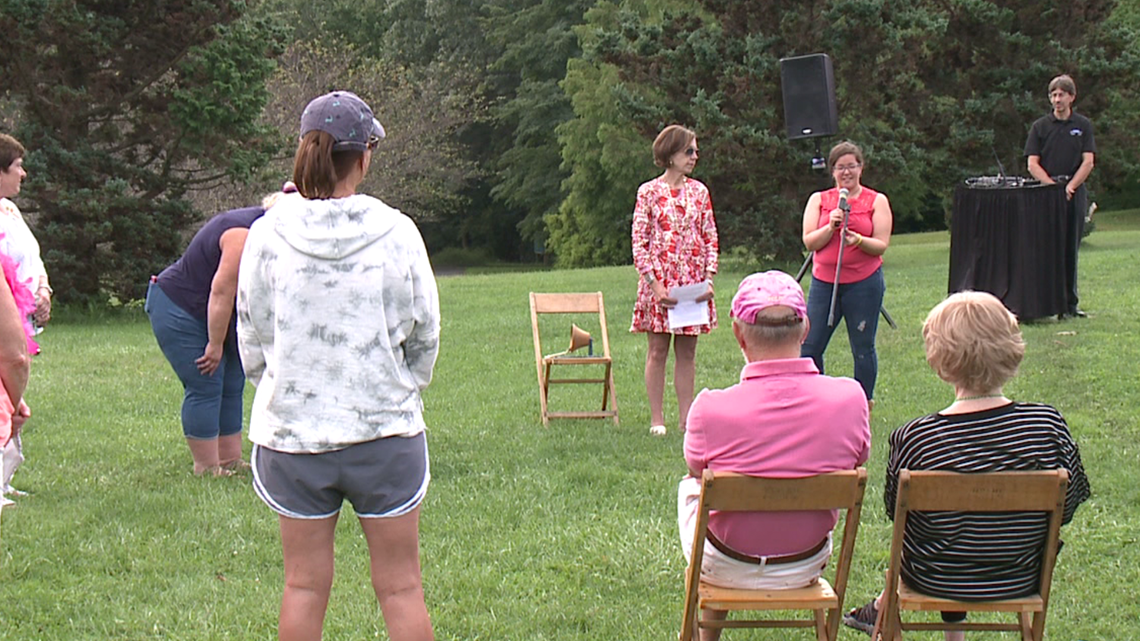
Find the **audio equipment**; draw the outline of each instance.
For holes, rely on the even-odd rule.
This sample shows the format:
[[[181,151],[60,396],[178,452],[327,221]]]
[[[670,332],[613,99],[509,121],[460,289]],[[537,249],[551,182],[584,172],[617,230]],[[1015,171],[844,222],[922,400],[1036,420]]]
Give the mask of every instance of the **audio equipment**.
[[[780,64],[784,111],[787,135],[790,140],[835,135],[838,131],[838,123],[833,70],[830,58],[825,54],[815,54],[781,59]]]

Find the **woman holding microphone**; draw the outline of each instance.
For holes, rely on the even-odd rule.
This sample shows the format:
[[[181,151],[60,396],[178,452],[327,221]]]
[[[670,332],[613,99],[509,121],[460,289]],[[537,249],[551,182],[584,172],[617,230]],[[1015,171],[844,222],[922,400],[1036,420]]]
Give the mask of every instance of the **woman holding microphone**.
[[[800,354],[812,357],[821,374],[824,370],[824,354],[835,327],[828,324],[833,291],[837,287],[834,319],[844,318],[854,361],[854,378],[862,385],[868,401],[872,402],[877,373],[876,332],[885,289],[882,271],[882,257],[889,245],[893,222],[891,208],[887,196],[860,184],[864,160],[862,150],[848,140],[834,146],[829,154],[828,162],[835,184],[835,188],[811,194],[803,215],[803,241],[807,250],[814,252],[814,266],[807,304],[810,329]],[[846,215],[847,220],[845,237],[840,238]]]

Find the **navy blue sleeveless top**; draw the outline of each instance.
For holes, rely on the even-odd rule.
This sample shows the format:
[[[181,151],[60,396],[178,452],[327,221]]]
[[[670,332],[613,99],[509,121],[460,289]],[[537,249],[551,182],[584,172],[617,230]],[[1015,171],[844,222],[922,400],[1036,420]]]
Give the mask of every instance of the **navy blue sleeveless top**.
[[[226,211],[214,216],[196,233],[183,255],[174,263],[163,270],[157,278],[156,283],[173,302],[194,317],[206,321],[209,295],[213,279],[221,260],[220,238],[228,230],[234,228],[249,228],[265,211],[261,206]],[[231,329],[236,320],[236,314],[231,320]]]

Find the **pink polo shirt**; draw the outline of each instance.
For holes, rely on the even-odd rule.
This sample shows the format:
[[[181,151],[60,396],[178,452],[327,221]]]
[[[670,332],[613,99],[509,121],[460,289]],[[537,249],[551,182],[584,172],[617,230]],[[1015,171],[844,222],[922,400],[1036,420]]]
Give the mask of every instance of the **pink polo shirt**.
[[[703,389],[690,408],[683,449],[688,467],[698,473],[706,468],[772,478],[797,478],[857,467],[869,457],[870,437],[868,406],[861,386],[854,379],[821,375],[809,357],[751,362],[743,368],[740,384],[721,390]],[[712,513],[709,527],[719,539],[737,551],[754,556],[783,555],[806,551],[822,540],[835,525],[839,515],[834,511]]]

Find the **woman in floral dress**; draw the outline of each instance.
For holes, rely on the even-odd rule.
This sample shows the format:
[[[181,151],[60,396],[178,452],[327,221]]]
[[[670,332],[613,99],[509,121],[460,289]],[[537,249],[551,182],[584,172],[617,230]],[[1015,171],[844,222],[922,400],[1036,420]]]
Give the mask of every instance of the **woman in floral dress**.
[[[677,397],[680,429],[684,430],[694,391],[696,345],[698,336],[716,327],[717,319],[713,296],[712,277],[717,272],[718,238],[710,197],[706,185],[688,177],[700,156],[695,133],[677,124],[663,129],[653,144],[654,164],[665,169],[663,175],[639,186],[632,225],[632,247],[634,264],[640,276],[630,332],[646,332],[648,341],[645,377],[651,412],[651,434],[666,434],[663,406],[665,371],[671,339],[674,351],[674,386]],[[709,323],[670,329],[666,310],[678,302],[669,295],[673,287],[706,282],[709,290],[696,299],[709,305]]]

